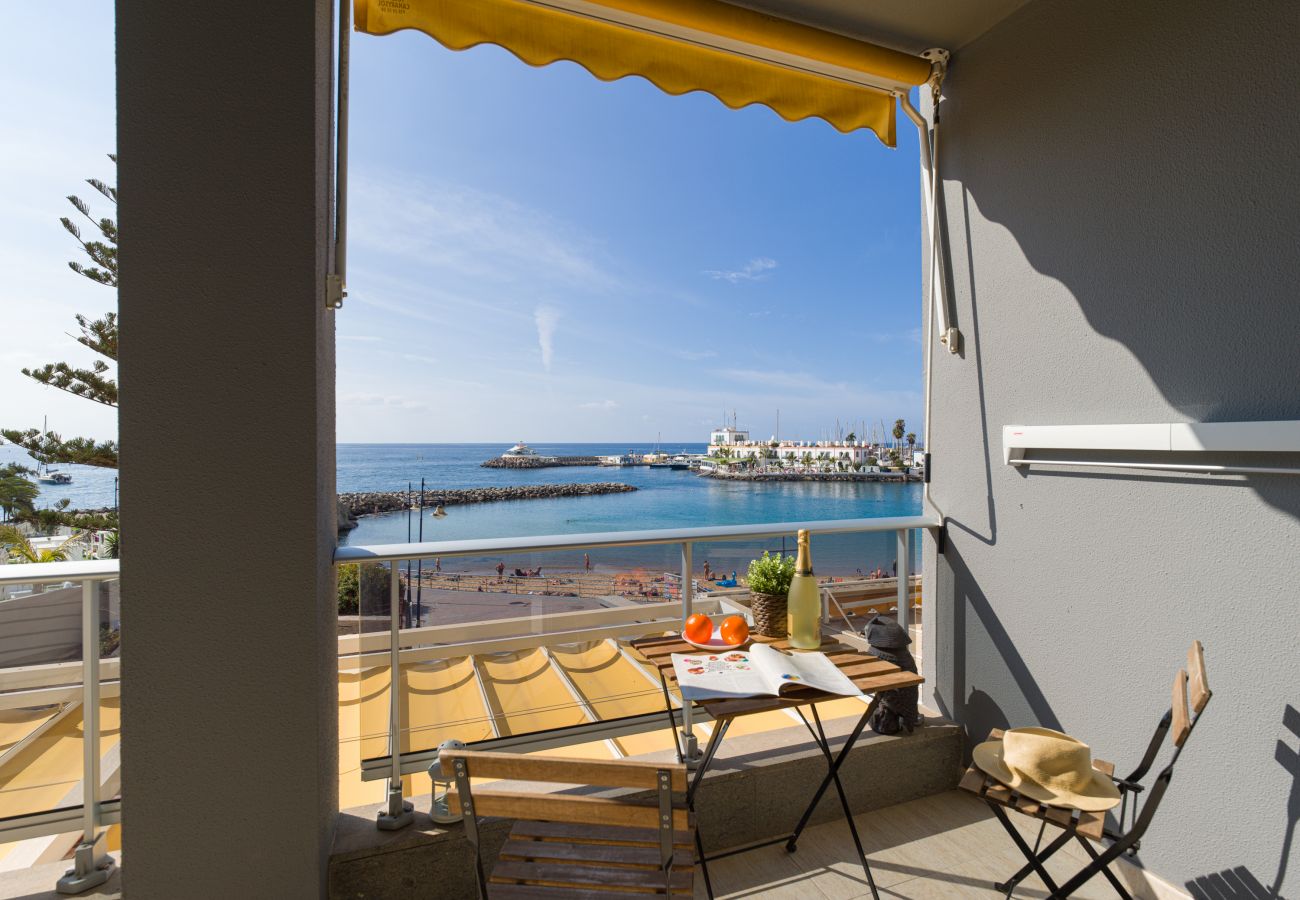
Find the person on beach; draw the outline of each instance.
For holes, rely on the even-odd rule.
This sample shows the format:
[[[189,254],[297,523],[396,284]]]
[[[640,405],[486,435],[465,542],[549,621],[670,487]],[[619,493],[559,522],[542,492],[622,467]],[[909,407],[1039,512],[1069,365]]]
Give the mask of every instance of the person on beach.
[[[711,572],[711,568],[710,563],[706,560],[703,565],[703,569],[704,577],[706,581],[712,581],[713,579]]]
[[[498,576],[498,581],[503,580],[505,566],[503,562],[499,561],[496,567],[496,569]]]
[[[441,565],[440,558],[435,558],[435,573],[440,574],[442,570],[441,569]]]
[[[591,561],[589,553],[584,553],[584,571],[589,574],[591,571]]]

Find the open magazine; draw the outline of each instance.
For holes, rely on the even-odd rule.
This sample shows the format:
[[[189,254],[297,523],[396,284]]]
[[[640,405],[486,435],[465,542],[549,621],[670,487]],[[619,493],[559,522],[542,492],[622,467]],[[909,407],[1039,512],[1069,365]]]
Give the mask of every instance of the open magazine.
[[[672,654],[671,658],[682,696],[688,700],[777,696],[786,688],[812,687],[829,693],[860,697],[862,693],[823,653],[813,652],[786,654],[762,643],[754,643],[749,650],[741,650]]]

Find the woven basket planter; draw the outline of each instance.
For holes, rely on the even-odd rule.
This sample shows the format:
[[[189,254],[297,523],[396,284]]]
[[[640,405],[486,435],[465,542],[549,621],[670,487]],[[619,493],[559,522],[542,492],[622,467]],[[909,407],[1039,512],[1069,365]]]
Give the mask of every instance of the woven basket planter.
[[[760,635],[771,638],[783,638],[787,636],[787,595],[779,595],[751,592],[751,610],[754,620],[756,632]]]

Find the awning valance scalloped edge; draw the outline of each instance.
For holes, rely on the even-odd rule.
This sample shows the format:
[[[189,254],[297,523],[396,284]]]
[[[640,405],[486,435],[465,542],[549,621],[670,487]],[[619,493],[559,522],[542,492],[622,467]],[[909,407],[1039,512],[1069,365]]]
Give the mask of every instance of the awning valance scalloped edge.
[[[456,52],[483,44],[499,45],[530,66],[544,66],[560,61],[573,62],[605,82],[639,75],[671,96],[697,91],[708,93],[733,110],[756,104],[767,106],[788,122],[819,117],[843,133],[869,128],[886,146],[896,146],[895,102],[888,91],[754,58],[699,43],[632,28],[518,0],[355,0],[355,26],[361,32],[380,36],[411,29],[424,33]],[[788,25],[796,36],[825,34],[730,6],[723,15],[749,17],[762,26],[770,46],[772,29]],[[903,79],[920,84],[928,74],[928,63],[915,57],[915,66],[904,65]],[[672,0],[655,5],[644,0],[613,0],[618,5],[660,10],[683,8]],[[851,39],[826,34],[841,54]],[[891,55],[893,52],[863,44],[863,48]]]

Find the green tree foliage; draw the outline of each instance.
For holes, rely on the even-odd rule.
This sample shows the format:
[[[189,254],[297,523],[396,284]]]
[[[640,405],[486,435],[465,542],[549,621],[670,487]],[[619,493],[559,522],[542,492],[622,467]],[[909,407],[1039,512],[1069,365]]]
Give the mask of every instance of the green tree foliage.
[[[905,438],[910,450],[911,449],[914,449],[917,442],[917,437],[915,433],[911,432],[907,433]]]
[[[23,374],[40,383],[110,407],[118,406],[118,384],[109,374],[109,362],[117,361],[119,332],[116,312],[111,311],[94,320],[82,315],[75,316],[81,333],[75,340],[103,358],[94,360],[89,368],[78,367],[65,362],[54,362],[32,369],[22,369]],[[69,267],[76,273],[96,283],[115,289],[118,283],[118,230],[115,220],[105,217],[95,218],[88,203],[75,195],[66,198],[80,216],[89,222],[94,231],[89,237],[82,234],[83,225],[66,216],[59,219],[64,228],[77,242],[90,264],[70,260]],[[24,449],[42,464],[64,463],[116,468],[118,464],[118,447],[116,441],[98,442],[88,438],[65,438],[30,427],[26,429],[0,429],[5,438]],[[111,204],[117,204],[117,189],[91,177],[86,182]],[[110,159],[116,164],[116,155],[109,155]]]
[[[30,469],[12,463],[0,468],[0,508],[6,520],[16,517],[20,518],[33,512],[34,503],[39,493],[39,487],[25,476],[31,473]]]
[[[845,438],[846,442],[853,442],[856,440],[856,436],[855,432],[850,431]]]
[[[892,432],[896,442],[902,441],[906,430],[905,420],[900,418],[896,420]]]
[[[377,564],[338,566],[337,579],[338,615],[358,615],[361,609],[373,613],[381,610],[386,611],[389,603],[390,579],[387,568]]]

